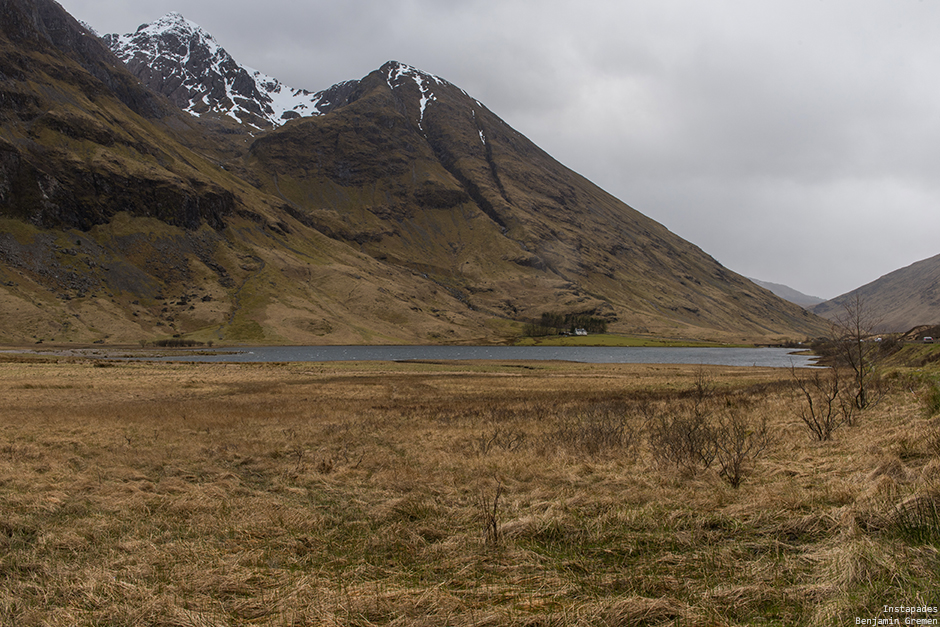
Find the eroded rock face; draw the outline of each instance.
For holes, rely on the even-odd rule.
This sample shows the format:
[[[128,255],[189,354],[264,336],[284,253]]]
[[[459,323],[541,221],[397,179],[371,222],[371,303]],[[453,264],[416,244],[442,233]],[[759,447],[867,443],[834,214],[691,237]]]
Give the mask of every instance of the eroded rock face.
[[[172,225],[194,230],[204,223],[222,229],[224,217],[235,209],[235,195],[184,164],[192,159],[178,154],[179,148],[169,143],[167,137],[140,124],[134,115],[159,120],[185,115],[139,83],[101,41],[55,3],[44,0],[2,0],[0,10],[0,120],[6,131],[0,143],[0,216],[16,217],[40,228],[73,228],[85,230],[104,223],[119,212],[158,218]],[[107,114],[97,106],[108,106]]]

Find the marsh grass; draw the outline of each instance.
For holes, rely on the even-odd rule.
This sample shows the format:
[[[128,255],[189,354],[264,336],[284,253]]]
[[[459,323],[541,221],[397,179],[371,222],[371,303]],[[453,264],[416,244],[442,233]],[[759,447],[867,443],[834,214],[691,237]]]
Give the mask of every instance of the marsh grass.
[[[940,459],[924,435],[932,430],[922,400],[903,389],[825,442],[812,441],[801,421],[788,371],[710,368],[710,401],[767,426],[771,442],[733,489],[715,466],[693,472],[656,462],[647,427],[650,407],[662,412],[696,400],[701,368],[564,364],[266,364],[244,365],[116,363],[105,370],[79,361],[0,362],[0,625],[637,625],[850,624],[856,616],[877,616],[884,604],[937,604],[940,572],[934,521],[912,505],[934,497]],[[916,534],[902,531],[909,510]]]
[[[940,549],[940,507],[938,503],[940,496],[931,494],[913,496],[898,504],[892,515],[891,524],[898,536],[911,543],[931,544]]]

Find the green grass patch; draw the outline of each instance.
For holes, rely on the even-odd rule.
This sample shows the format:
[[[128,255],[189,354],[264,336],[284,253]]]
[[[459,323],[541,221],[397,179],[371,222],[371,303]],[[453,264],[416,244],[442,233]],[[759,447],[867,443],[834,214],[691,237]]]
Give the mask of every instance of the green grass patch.
[[[33,243],[35,237],[39,231],[31,225],[23,221],[9,218],[0,218],[0,233],[5,233],[13,236],[20,245],[28,245]]]

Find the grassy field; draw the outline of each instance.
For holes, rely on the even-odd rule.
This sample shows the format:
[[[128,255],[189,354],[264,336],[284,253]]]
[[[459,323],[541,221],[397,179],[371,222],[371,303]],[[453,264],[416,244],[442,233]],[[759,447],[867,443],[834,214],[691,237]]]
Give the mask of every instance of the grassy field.
[[[787,370],[551,363],[161,364],[0,355],[0,625],[133,625],[200,627],[236,625],[854,625],[860,619],[937,619],[936,610],[900,612],[897,606],[940,606],[940,422],[930,414],[940,408],[931,371],[903,371],[890,377],[887,396],[824,442],[814,441],[800,418],[801,402]],[[709,464],[669,454],[669,427],[699,417],[713,427],[741,425],[743,442],[768,434],[743,460],[736,489],[719,454]]]

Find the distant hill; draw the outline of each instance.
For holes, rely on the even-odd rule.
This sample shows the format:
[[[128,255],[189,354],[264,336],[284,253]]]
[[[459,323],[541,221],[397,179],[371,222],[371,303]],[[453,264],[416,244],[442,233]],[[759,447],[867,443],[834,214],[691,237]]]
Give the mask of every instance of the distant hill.
[[[805,308],[810,308],[825,301],[825,299],[814,296],[807,295],[785,285],[763,281],[752,278],[750,280],[764,288],[769,290],[781,298]]]
[[[285,87],[274,79],[240,66],[204,31],[175,13],[128,36],[107,38],[127,66],[101,40],[51,0],[0,0],[0,325],[0,341],[132,342],[173,336],[226,342],[354,344],[507,341],[545,312],[602,318],[610,331],[742,341],[807,337],[826,327],[824,321],[725,268],[705,252],[563,166],[456,85],[394,60],[365,76],[315,93]]]
[[[888,274],[853,291],[815,306],[811,311],[823,317],[832,318],[842,313],[842,303],[854,301],[857,296],[871,314],[871,318],[878,321],[877,330],[892,332],[904,332],[919,326],[940,324],[940,254]]]

